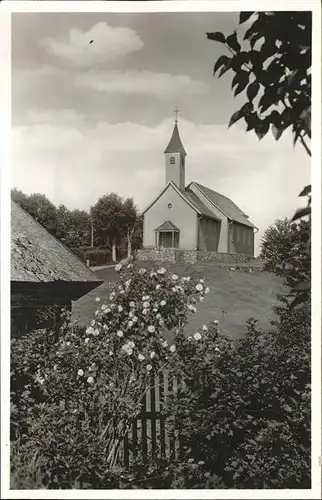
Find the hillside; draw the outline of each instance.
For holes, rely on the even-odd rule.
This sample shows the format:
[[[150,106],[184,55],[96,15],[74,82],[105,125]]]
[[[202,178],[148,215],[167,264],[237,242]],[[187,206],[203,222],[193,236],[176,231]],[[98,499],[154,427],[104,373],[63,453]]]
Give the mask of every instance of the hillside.
[[[194,333],[198,327],[212,320],[218,319],[221,324],[222,332],[234,338],[245,333],[245,321],[252,316],[258,318],[263,329],[268,329],[273,318],[272,306],[276,303],[276,294],[283,291],[283,286],[280,280],[272,274],[266,273],[253,274],[235,271],[229,271],[227,266],[215,266],[210,263],[197,265],[171,264],[163,266],[179,275],[203,277],[210,288],[210,292],[203,303],[199,304],[197,313],[191,316],[186,329],[187,334]],[[95,290],[86,295],[73,304],[73,318],[83,324],[88,324],[93,317],[96,307],[95,299],[98,295],[102,300],[108,297],[112,286],[118,279],[118,275],[112,268],[95,271],[99,278],[104,280],[103,284]],[[139,263],[141,267],[151,268],[153,264]]]

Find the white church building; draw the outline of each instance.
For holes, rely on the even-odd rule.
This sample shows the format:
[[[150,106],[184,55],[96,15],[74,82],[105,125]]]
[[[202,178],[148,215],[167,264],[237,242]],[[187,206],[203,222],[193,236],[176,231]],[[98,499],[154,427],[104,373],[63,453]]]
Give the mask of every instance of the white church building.
[[[139,253],[139,258],[145,260],[193,261],[202,260],[210,260],[216,253],[240,256],[242,261],[242,256],[253,257],[256,226],[250,221],[249,216],[230,199],[209,187],[204,186],[194,181],[186,185],[185,181],[186,161],[187,154],[181,140],[176,119],[170,142],[164,152],[165,156],[165,184],[161,191],[149,204],[142,213],[143,219],[143,249]]]

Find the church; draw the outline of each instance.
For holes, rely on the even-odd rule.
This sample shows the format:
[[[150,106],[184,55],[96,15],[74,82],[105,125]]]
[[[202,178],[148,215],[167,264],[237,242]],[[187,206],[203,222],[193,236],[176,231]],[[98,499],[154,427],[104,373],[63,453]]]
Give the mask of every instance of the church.
[[[186,162],[187,154],[180,137],[178,125],[178,118],[176,117],[173,132],[168,145],[164,152],[165,156],[165,185],[157,197],[152,200],[142,213],[143,219],[143,249],[140,253],[140,258],[144,260],[167,260],[175,262],[179,260],[184,261],[211,260],[210,256],[218,253],[254,257],[254,240],[257,229],[246,214],[229,198],[195,181],[191,182],[186,186],[185,180]],[[177,256],[188,252],[189,256],[187,259]]]

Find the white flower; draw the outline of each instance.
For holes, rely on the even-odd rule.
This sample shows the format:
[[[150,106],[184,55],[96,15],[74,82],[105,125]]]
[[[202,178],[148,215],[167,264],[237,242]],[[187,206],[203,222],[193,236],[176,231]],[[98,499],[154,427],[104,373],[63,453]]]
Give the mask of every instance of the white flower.
[[[127,265],[128,270],[129,269],[133,268],[133,263],[132,265],[131,263]]]
[[[166,305],[166,300],[162,300],[160,303],[161,307],[162,306]]]
[[[165,349],[168,345],[168,342],[165,340],[162,344],[162,345]]]
[[[207,325],[204,324],[202,328],[204,332],[205,331],[208,331],[208,329]]]
[[[150,277],[152,277],[156,276],[156,273],[155,272],[151,272],[150,275]]]
[[[81,376],[83,376],[84,375],[84,371],[81,369],[78,370],[78,375]]]
[[[123,311],[123,308],[120,304],[118,307],[118,311],[121,312]]]
[[[96,311],[95,312],[95,316],[98,316],[99,312],[98,310]]]
[[[152,369],[152,365],[148,364],[146,367],[147,371],[151,371]]]
[[[134,348],[135,347],[135,343],[133,341],[129,341],[128,344],[130,348]]]
[[[90,383],[90,384],[94,382],[94,378],[91,376],[90,376],[87,378],[87,382]]]
[[[161,314],[159,312],[156,316],[156,320],[157,319],[161,318]]]
[[[149,300],[150,298],[150,296],[148,295],[146,295],[142,297],[143,302],[145,300]]]
[[[157,272],[158,274],[162,275],[166,273],[166,269],[162,267],[158,269]]]
[[[89,338],[86,338],[85,341],[86,345],[89,341]],[[105,326],[105,325],[104,324],[104,326]]]
[[[120,329],[118,332],[117,330],[117,336],[121,338],[123,337],[123,333]]]
[[[107,307],[107,305],[106,304],[102,304],[101,308],[103,312]]]
[[[153,351],[150,353],[150,358],[153,359],[154,358],[156,353]]]
[[[131,279],[130,279],[126,281],[125,284],[125,285],[127,289],[129,287],[131,283]]]
[[[56,370],[57,370],[57,365],[54,365],[53,369]]]
[[[133,321],[129,321],[128,323],[128,327],[131,328],[133,325]]]
[[[70,342],[69,341],[65,343],[67,344],[65,345],[70,346]]]
[[[89,335],[94,333],[94,329],[92,327],[88,327],[86,330],[86,334],[88,334]]]
[[[159,325],[163,325],[164,323],[164,321],[161,317],[159,320]]]
[[[171,345],[170,348],[170,350],[172,353],[175,352],[176,348],[175,345]]]
[[[201,284],[197,284],[196,287],[197,291],[202,291],[203,289],[203,285]]]
[[[208,294],[210,291],[209,287],[206,287],[205,290],[205,294]]]
[[[161,287],[161,285],[159,284],[156,285],[156,290],[160,289]]]
[[[99,331],[98,329],[95,329],[93,333],[94,336],[98,336],[100,332]]]
[[[194,335],[194,339],[198,341],[199,339],[200,341],[202,337],[200,333],[198,332],[197,331]]]
[[[95,320],[92,320],[91,322],[91,326],[94,326],[95,324]]]
[[[221,350],[217,347],[215,347],[215,351],[217,351],[217,352]]]
[[[132,319],[133,323],[134,323],[138,321],[138,319],[135,315]]]
[[[140,354],[138,356],[138,360],[141,361],[143,361],[145,359],[144,355]]]
[[[178,280],[179,279],[178,275],[174,274],[172,276],[172,280]]]
[[[149,325],[147,329],[148,329],[149,333],[154,333],[155,331],[155,327],[153,325]]]
[[[133,311],[130,311],[129,313],[129,317],[132,318],[134,315]]]
[[[106,331],[108,330],[108,327],[105,323],[103,326],[103,330]]]
[[[188,341],[192,341],[192,336],[189,336],[187,337]]]
[[[142,275],[146,273],[146,269],[144,268],[140,268],[138,272],[139,272],[140,275]]]
[[[149,308],[150,307],[150,303],[146,301],[143,303],[143,307],[145,308]]]
[[[121,264],[117,264],[115,267],[115,271],[119,272],[121,270],[122,266]]]
[[[113,351],[110,351],[109,354],[111,357],[113,355]]]
[[[142,313],[145,315],[149,312],[148,311],[147,309],[143,309]]]
[[[215,325],[219,325],[219,321],[218,320],[214,320],[213,322]]]
[[[196,308],[196,307],[190,304],[189,303],[188,309],[189,307],[189,310],[193,312],[194,313],[195,313],[197,309]]]
[[[100,302],[100,298],[98,297],[96,297],[95,301],[98,302]]]
[[[205,280],[201,279],[198,281],[203,284],[205,282],[203,281]]]
[[[203,302],[204,301],[204,297],[202,296],[199,298],[199,302]]]

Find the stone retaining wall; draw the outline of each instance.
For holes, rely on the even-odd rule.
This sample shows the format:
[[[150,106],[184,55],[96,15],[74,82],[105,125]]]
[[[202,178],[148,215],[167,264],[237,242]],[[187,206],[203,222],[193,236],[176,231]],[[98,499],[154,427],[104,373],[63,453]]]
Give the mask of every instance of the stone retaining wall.
[[[216,252],[208,252],[171,249],[142,249],[137,252],[136,259],[143,261],[154,261],[174,263],[181,263],[192,264],[206,262],[237,264],[246,263],[254,258],[253,257],[237,254],[231,254]]]
[[[174,249],[165,249],[161,250],[152,248],[154,249],[141,249],[137,251],[136,258],[137,260],[146,261],[155,261],[164,262],[175,263],[177,262],[176,257],[176,250]]]

